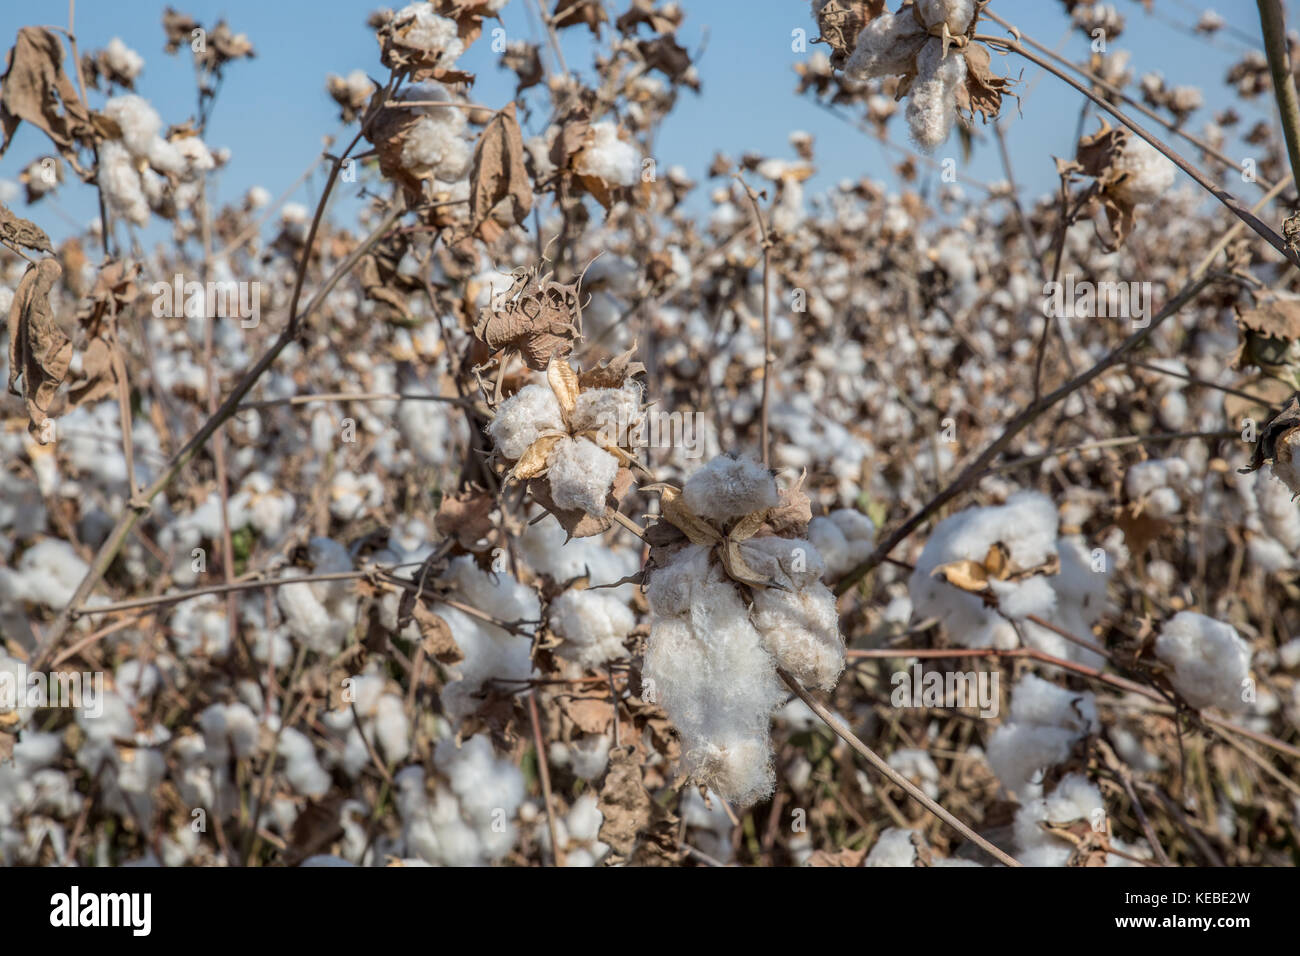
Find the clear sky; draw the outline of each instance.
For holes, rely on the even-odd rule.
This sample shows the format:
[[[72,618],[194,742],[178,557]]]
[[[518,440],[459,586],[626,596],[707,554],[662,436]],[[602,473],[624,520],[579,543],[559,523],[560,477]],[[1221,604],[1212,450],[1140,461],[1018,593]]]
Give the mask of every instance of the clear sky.
[[[655,146],[659,169],[679,164],[700,181],[715,151],[792,156],[786,137],[795,128],[815,134],[817,174],[809,193],[864,175],[893,182],[892,166],[902,158],[795,92],[794,65],[820,48],[792,51],[792,31],[801,28],[816,36],[805,0],[681,0],[687,14],[679,39],[699,56],[700,96],[686,91]],[[377,44],[364,22],[373,5],[349,0],[178,0],[177,6],[210,28],[222,16],[254,43],[258,58],[230,67],[206,136],[209,145],[230,147],[234,156],[216,182],[219,197],[232,200],[253,184],[265,186],[276,197],[304,171],[326,136],[338,133],[337,109],[324,90],[326,75],[361,68],[380,78]],[[1260,47],[1256,4],[1250,0],[1218,0],[1214,7],[1229,25],[1213,39],[1194,36],[1188,28],[1208,5],[1202,0],[1156,0],[1150,15],[1137,0],[1112,0],[1127,20],[1126,31],[1111,46],[1130,50],[1137,74],[1159,69],[1169,85],[1200,85],[1207,103],[1187,124],[1195,132],[1231,99],[1222,82],[1228,68],[1251,44]],[[165,4],[151,0],[78,0],[75,28],[82,51],[97,49],[117,35],[147,60],[136,89],[153,103],[167,123],[181,123],[195,112],[194,80],[188,50],[174,57],[164,53],[161,15]],[[1028,199],[1054,188],[1053,155],[1070,155],[1081,96],[1030,64],[995,56],[994,70],[1022,75],[1023,115],[1017,115],[1014,99],[1004,106],[1016,178]],[[1079,60],[1087,55],[1087,38],[1071,30],[1058,0],[995,0],[993,8],[1028,35]],[[55,204],[43,203],[37,220],[56,238],[95,215],[93,189],[73,181],[61,189]],[[460,61],[479,76],[473,98],[493,107],[512,97],[515,76],[499,66],[484,37]],[[61,0],[0,4],[0,43],[9,48],[18,27],[30,24],[67,25],[68,5]],[[1003,176],[992,131],[983,131],[970,162],[963,161],[953,142],[938,153],[954,155],[963,174],[987,182]],[[14,179],[30,158],[50,150],[42,133],[24,124],[0,164],[0,178]],[[542,38],[534,0],[511,0],[502,14],[507,37]],[[569,64],[578,70],[589,61],[585,27],[564,31]],[[1239,107],[1246,129],[1273,107],[1267,98]],[[320,181],[306,183],[295,198],[309,204]],[[1300,24],[1300,0],[1288,0],[1289,21]],[[612,17],[624,11],[628,0],[605,0]],[[902,142],[906,129],[897,119],[893,134]],[[93,105],[102,106],[103,94],[90,93]],[[922,176],[934,181],[938,174],[922,167]]]

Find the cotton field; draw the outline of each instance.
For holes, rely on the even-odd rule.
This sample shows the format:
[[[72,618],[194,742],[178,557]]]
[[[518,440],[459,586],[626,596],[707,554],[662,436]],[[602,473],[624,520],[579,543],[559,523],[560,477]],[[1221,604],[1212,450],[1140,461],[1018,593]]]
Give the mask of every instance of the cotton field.
[[[339,123],[300,179],[231,190],[246,158],[217,131],[232,77],[272,86],[289,69],[247,8],[229,24],[161,7],[153,35],[104,35],[46,11],[12,35],[0,99],[0,304],[8,314],[0,422],[0,865],[13,866],[1289,867],[1300,861],[1300,134],[1298,13],[1270,0],[1214,12],[1193,4],[1033,0],[1034,37],[1016,0],[819,0],[763,12],[792,53],[781,80],[826,133],[771,128],[759,105],[742,119],[777,150],[718,139],[698,167],[669,157],[660,137],[686,103],[705,103],[740,3],[646,0],[435,0],[334,18],[329,29],[363,34],[370,59],[318,76],[317,96]],[[1145,32],[1155,16],[1186,40],[1244,52],[1191,87]],[[193,105],[175,115],[153,77],[174,62],[193,72]],[[1064,152],[1007,147],[1011,125],[1052,129]],[[1045,110],[1039,85],[1070,97],[1068,117]]]

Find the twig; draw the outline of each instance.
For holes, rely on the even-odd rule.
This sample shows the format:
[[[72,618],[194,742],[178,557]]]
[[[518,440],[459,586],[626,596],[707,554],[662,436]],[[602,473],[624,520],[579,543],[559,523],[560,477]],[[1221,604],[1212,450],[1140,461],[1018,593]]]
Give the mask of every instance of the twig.
[[[564,866],[564,854],[558,843],[550,779],[548,758],[541,730],[535,690],[528,693],[528,704],[536,751],[539,776],[543,793],[552,853],[552,863],[557,866]]]
[[[980,847],[1004,865],[1012,867],[1022,866],[1019,862],[980,836],[932,799],[892,767],[867,746],[804,689],[800,683],[783,669],[778,667],[778,674],[797,696],[842,739],[881,773],[924,807],[963,836]]]
[[[1283,8],[1280,0],[1257,0],[1265,49],[1288,152],[1293,178],[1300,184],[1300,107],[1290,60]]]

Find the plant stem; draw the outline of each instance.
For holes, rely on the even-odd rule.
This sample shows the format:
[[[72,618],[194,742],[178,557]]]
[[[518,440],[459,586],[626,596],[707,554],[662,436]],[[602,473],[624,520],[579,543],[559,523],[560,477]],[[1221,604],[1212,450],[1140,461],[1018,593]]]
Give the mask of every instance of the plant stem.
[[[1280,0],[1257,0],[1265,48],[1282,125],[1287,146],[1293,179],[1300,184],[1300,106],[1289,56],[1284,13]]]

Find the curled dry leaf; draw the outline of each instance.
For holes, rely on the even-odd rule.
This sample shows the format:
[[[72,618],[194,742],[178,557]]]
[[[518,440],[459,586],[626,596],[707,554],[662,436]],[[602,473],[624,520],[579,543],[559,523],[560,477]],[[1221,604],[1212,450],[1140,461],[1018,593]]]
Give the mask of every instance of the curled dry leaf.
[[[23,394],[29,418],[29,430],[42,444],[46,443],[44,432],[49,410],[59,387],[66,375],[73,351],[72,342],[55,321],[48,296],[63,272],[56,258],[45,257],[27,268],[14,295],[9,317],[10,361],[8,388],[13,394]],[[17,383],[20,376],[23,381],[22,392],[18,390]]]
[[[498,506],[495,497],[487,491],[480,489],[467,489],[456,494],[444,496],[434,520],[436,530],[443,536],[455,537],[459,545],[467,551],[481,550],[484,540],[490,539],[496,529],[491,516]]]
[[[19,123],[25,120],[43,130],[73,166],[81,171],[76,161],[76,141],[92,138],[96,132],[90,114],[63,68],[63,50],[60,40],[50,31],[40,27],[23,27],[18,32],[15,45],[9,52],[7,70],[0,82],[0,124],[3,128],[4,140],[0,145],[0,156],[5,152]]]
[[[455,639],[449,626],[443,618],[418,600],[413,607],[413,618],[419,627],[421,635],[421,645],[428,656],[443,664],[454,665],[464,660],[464,654]]]
[[[49,253],[54,251],[47,234],[32,222],[17,216],[4,205],[0,203],[0,239],[11,245]]]
[[[600,26],[608,21],[603,3],[598,0],[557,0],[551,19],[554,27],[561,28],[585,24],[596,37],[600,37]]]
[[[1006,547],[1000,542],[994,542],[989,548],[983,560],[960,559],[936,567],[931,573],[931,577],[941,577],[949,584],[967,592],[978,593],[988,590],[991,582],[1012,582],[1038,575],[1056,575],[1059,571],[1059,557],[1054,555],[1042,564],[1028,568],[1021,568],[1012,561]]]
[[[501,230],[493,220],[494,214],[502,216],[516,224],[522,223],[532,208],[532,185],[524,163],[522,137],[516,114],[515,103],[496,113],[483,131],[475,148],[470,178],[470,232],[490,243],[500,236]]]

